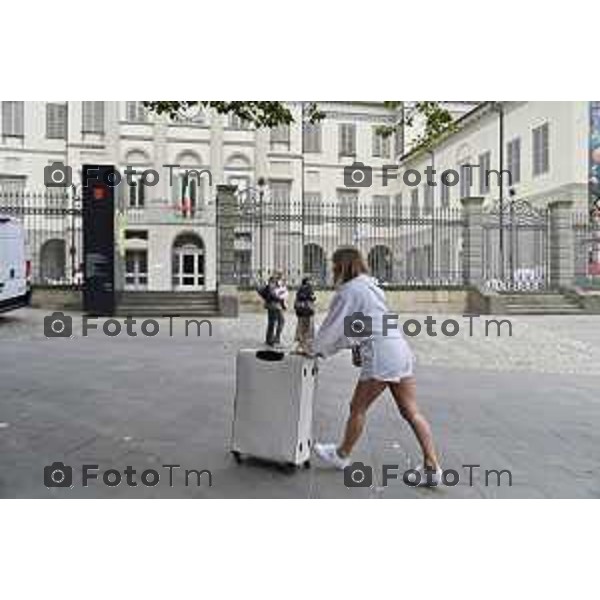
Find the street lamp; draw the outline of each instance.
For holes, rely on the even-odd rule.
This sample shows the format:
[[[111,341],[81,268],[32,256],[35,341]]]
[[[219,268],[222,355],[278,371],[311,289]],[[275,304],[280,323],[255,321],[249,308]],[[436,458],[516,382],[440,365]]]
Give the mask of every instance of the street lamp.
[[[76,216],[81,209],[81,186],[77,187],[74,183],[70,185],[71,192],[70,196],[71,200],[70,213],[71,211],[71,234],[69,254],[70,254],[71,280],[73,284],[77,284],[77,279],[76,274],[79,270],[79,265],[77,264],[76,257],[77,252],[76,247],[77,243],[76,234]]]
[[[254,234],[256,230],[256,219],[259,219],[258,228],[258,268],[259,266],[258,275],[259,279],[263,276],[264,262],[264,207],[265,201],[266,181],[264,177],[259,177],[256,183],[256,187],[248,186],[242,189],[238,188],[238,197],[242,214],[248,215],[252,234],[252,257],[254,260],[255,252],[255,239]],[[246,209],[250,209],[248,213]]]
[[[264,177],[259,177],[257,181],[258,190],[259,206],[259,274],[260,278],[264,278],[263,271],[264,264],[263,261],[264,232],[264,195],[266,184]]]
[[[499,179],[499,243],[500,265],[500,271],[501,279],[504,280],[504,209],[503,180],[504,154],[504,109],[501,102],[492,102],[492,108],[499,114],[499,170],[500,174]]]

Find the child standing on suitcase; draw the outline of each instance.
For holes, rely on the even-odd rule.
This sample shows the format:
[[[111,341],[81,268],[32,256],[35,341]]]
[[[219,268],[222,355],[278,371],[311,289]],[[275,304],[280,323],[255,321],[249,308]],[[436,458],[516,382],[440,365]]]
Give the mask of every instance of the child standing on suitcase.
[[[283,311],[287,309],[287,304],[288,290],[282,280],[282,275],[278,273],[271,275],[267,284],[259,290],[259,294],[263,298],[267,312],[267,320],[266,343],[270,347],[281,344],[281,336],[285,322]]]
[[[297,343],[296,352],[300,354],[307,354],[310,352],[314,336],[314,318],[316,297],[309,278],[305,277],[302,281],[301,285],[297,291],[295,299],[294,307],[297,318],[297,325],[295,339]]]

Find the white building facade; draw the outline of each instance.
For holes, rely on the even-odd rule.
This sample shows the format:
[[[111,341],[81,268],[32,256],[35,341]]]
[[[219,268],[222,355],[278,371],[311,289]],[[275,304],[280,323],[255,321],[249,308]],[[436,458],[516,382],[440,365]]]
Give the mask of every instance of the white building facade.
[[[456,121],[454,131],[428,148],[416,149],[402,157],[399,167],[398,178],[403,214],[414,219],[422,219],[422,230],[430,231],[435,225],[434,215],[443,215],[445,211],[460,211],[462,198],[483,197],[488,236],[484,243],[485,278],[491,281],[519,270],[535,271],[534,277],[540,282],[546,277],[547,265],[546,215],[549,205],[559,201],[572,201],[573,210],[581,214],[583,224],[589,207],[590,145],[595,133],[591,117],[593,102],[513,102],[485,102]],[[410,275],[415,272],[422,278],[432,271],[460,272],[462,262],[462,239],[449,240],[440,234],[433,244],[429,242],[427,233],[420,232],[424,243],[409,247],[408,256],[394,256],[394,260],[405,265]],[[587,247],[575,248],[582,262],[592,249]],[[501,209],[505,217],[493,232],[494,220],[498,222]],[[528,213],[519,216],[509,213],[512,208]],[[576,269],[583,273],[586,267],[581,263]],[[510,231],[510,218],[517,226]],[[420,174],[420,182],[416,185],[416,173]],[[504,234],[501,241],[500,228]]]
[[[255,197],[258,181],[264,179],[264,201],[278,207],[301,206],[303,197],[316,209],[323,201],[365,200],[390,193],[375,176],[373,187],[349,191],[343,181],[343,167],[359,160],[376,168],[395,159],[403,150],[402,132],[384,140],[377,132],[378,126],[395,126],[400,114],[379,103],[322,102],[318,107],[327,115],[319,125],[303,124],[303,102],[288,103],[295,121],[289,126],[275,129],[256,129],[234,117],[201,110],[177,120],[147,114],[141,102],[31,102],[3,101],[0,128],[0,189],[6,194],[44,191],[44,169],[59,162],[71,167],[76,196],[79,192],[82,164],[115,164],[122,175],[127,167],[137,170],[131,186],[121,184],[118,189],[120,214],[118,223],[120,251],[125,260],[125,283],[127,289],[173,290],[216,289],[215,186],[229,183]],[[44,239],[43,248],[31,249],[35,267],[53,273],[47,280],[69,280],[68,240]],[[302,249],[281,235],[277,243],[269,244],[270,259],[265,258],[264,270],[295,264],[293,277],[302,273]],[[249,242],[240,234],[238,251],[241,270],[257,270],[256,239]],[[151,168],[161,176],[155,185],[142,185],[138,175]]]
[[[404,156],[401,162],[401,170],[416,169],[423,174],[428,165],[436,169],[436,185],[427,202],[435,206],[460,206],[460,198],[471,195],[484,197],[488,204],[498,199],[500,194],[499,178],[492,172],[489,178],[483,177],[488,170],[509,170],[512,177],[504,176],[504,192],[507,196],[512,186],[515,196],[537,206],[544,206],[553,200],[570,199],[581,207],[587,206],[589,141],[590,137],[590,102],[536,102],[486,102],[459,119],[455,131],[427,150],[415,151]],[[425,204],[425,177],[418,187],[400,184],[407,205],[416,204],[415,212],[427,211]],[[465,165],[471,165],[471,180],[461,176],[458,184],[445,186],[439,178],[444,170],[454,170],[463,175],[467,170]]]

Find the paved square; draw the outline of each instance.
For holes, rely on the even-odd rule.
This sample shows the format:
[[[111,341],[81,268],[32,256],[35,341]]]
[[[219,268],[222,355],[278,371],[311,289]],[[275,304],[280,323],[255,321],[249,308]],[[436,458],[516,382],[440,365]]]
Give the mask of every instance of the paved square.
[[[25,309],[0,317],[0,497],[101,497],[105,498],[172,497],[225,498],[390,498],[529,497],[578,498],[600,497],[600,321],[599,317],[513,317],[513,336],[484,335],[483,318],[476,322],[471,338],[467,321],[459,315],[437,316],[438,322],[451,317],[460,323],[460,333],[453,338],[423,334],[411,341],[418,358],[419,401],[432,422],[444,467],[460,471],[460,484],[433,490],[415,490],[396,480],[383,487],[381,466],[386,463],[407,467],[419,461],[416,444],[387,394],[372,409],[365,435],[352,458],[373,467],[373,487],[345,488],[342,473],[326,469],[315,458],[313,468],[290,474],[252,460],[237,466],[228,452],[233,407],[235,354],[238,348],[256,346],[263,338],[264,315],[245,314],[238,320],[214,318],[212,336],[204,325],[201,337],[184,336],[182,323],[176,323],[170,338],[166,319],[156,337],[122,335],[110,338],[97,331],[81,337],[81,315],[73,314],[74,339],[45,339],[43,325],[45,311]],[[315,409],[315,438],[336,439],[341,431],[350,394],[357,374],[346,353],[323,363]],[[130,464],[138,473],[155,467],[162,476],[156,487],[124,483],[112,488],[97,480],[82,488],[79,475],[82,464],[98,464],[101,472],[113,468],[122,471]],[[43,468],[56,460],[74,467],[74,488],[45,488]],[[211,470],[212,487],[204,474],[198,487],[193,476],[188,487],[181,473],[182,469]],[[486,487],[484,469],[511,470],[512,487],[504,475],[499,488],[493,475]],[[165,464],[181,464],[169,487]],[[470,486],[465,464],[479,464]],[[291,341],[293,323],[286,328],[287,341]]]

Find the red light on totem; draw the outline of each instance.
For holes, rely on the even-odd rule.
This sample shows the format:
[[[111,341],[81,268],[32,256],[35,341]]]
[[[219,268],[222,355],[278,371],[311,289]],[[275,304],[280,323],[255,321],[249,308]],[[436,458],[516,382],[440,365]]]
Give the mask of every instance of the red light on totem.
[[[92,195],[95,201],[96,200],[102,200],[106,199],[108,195],[108,191],[106,186],[102,185],[95,185],[92,189]]]

